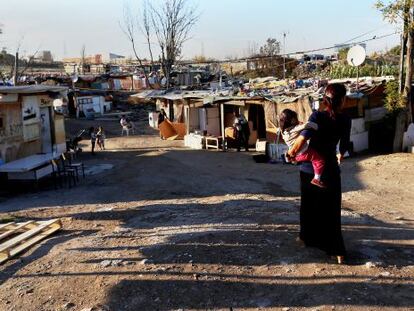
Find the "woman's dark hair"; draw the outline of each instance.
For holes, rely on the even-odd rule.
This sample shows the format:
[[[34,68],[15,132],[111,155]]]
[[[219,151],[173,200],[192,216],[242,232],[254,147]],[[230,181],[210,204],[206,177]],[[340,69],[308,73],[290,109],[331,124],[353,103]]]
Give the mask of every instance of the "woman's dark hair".
[[[281,113],[279,117],[279,125],[283,133],[286,129],[290,127],[295,126],[298,124],[298,120],[297,113],[294,111],[290,109],[284,109]]]
[[[340,112],[342,106],[343,100],[346,95],[346,89],[344,85],[339,83],[334,83],[328,85],[325,91],[323,102],[327,107],[327,108],[333,118],[336,114]]]

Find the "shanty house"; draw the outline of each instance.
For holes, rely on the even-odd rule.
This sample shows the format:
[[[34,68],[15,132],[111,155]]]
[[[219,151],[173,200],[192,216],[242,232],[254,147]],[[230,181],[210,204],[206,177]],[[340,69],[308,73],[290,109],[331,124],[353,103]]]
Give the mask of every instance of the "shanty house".
[[[234,113],[236,110],[244,114],[249,123],[251,134],[249,144],[254,145],[258,139],[266,140],[271,142],[276,140],[275,132],[278,125],[277,116],[283,109],[288,108],[295,110],[298,114],[301,120],[306,120],[310,115],[312,111],[312,100],[310,96],[298,95],[294,97],[285,96],[273,97],[253,96],[255,97],[241,96],[226,96],[226,94],[215,94],[208,91],[174,91],[170,92],[160,91],[153,91],[143,94],[136,94],[139,96],[152,99],[156,101],[156,109],[159,111],[163,109],[171,121],[185,124],[187,134],[198,132],[212,136],[226,138],[226,129],[233,126],[234,118]]]
[[[278,88],[271,92],[266,89],[260,88],[256,91],[256,86],[252,84],[250,93],[240,93],[236,96],[231,89],[218,92],[204,90],[192,91],[177,90],[167,91],[160,90],[143,92],[136,96],[154,100],[158,111],[163,109],[171,121],[185,124],[187,135],[194,133],[199,141],[206,136],[218,137],[223,141],[231,142],[234,137],[232,130],[234,118],[234,112],[238,111],[244,115],[249,122],[250,134],[249,144],[253,145],[259,140],[273,143],[277,141],[278,117],[283,110],[288,108],[296,112],[300,121],[306,122],[314,109],[318,109],[316,103],[321,94],[313,88],[302,88],[294,90],[278,90]],[[351,87],[344,106],[346,112],[352,119],[351,140],[353,144],[353,151],[358,152],[370,149],[374,150],[385,149],[385,138],[381,131],[384,127],[382,121],[386,113],[383,103],[384,95],[384,85],[381,77],[380,81],[373,79],[368,83],[359,83],[358,92]],[[258,82],[268,86],[269,79]],[[275,81],[275,86],[285,82]]]
[[[84,91],[83,90],[78,92],[76,97],[77,117],[80,117],[80,114],[83,113],[83,115],[87,117],[93,115],[102,115],[108,112],[112,109],[112,102],[109,96],[105,95],[108,93],[105,91],[98,90],[94,90]]]
[[[67,95],[67,87],[36,85],[32,86],[0,87],[0,154],[1,162],[5,163],[36,154],[43,153],[63,153],[66,149],[66,144],[64,122],[64,116],[54,110],[53,103],[55,99],[59,99]]]

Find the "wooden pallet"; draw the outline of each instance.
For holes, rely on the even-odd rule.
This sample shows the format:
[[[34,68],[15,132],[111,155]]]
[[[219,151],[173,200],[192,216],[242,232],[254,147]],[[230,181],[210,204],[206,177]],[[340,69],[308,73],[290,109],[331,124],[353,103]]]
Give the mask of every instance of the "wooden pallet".
[[[22,252],[58,230],[62,227],[61,221],[58,218],[46,221],[30,221],[22,223],[15,223],[13,222],[0,225],[0,264],[4,263],[4,262]]]

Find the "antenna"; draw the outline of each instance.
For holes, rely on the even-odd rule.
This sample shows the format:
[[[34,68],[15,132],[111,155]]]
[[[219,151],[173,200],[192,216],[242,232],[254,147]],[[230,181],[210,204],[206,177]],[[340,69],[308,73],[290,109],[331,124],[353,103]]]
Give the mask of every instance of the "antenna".
[[[347,60],[348,64],[354,67],[357,67],[357,92],[359,92],[359,68],[364,62],[366,58],[366,53],[365,48],[360,45],[356,45],[349,49],[347,56]]]

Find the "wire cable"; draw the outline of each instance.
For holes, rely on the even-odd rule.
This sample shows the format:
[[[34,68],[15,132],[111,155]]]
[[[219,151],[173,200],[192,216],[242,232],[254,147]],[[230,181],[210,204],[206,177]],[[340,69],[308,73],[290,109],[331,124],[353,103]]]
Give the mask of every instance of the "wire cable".
[[[249,57],[239,58],[235,60],[218,60],[202,62],[197,62],[196,64],[210,64],[233,63],[244,62],[249,60],[253,60],[268,59],[279,57],[284,57],[282,56],[288,57],[292,55],[307,54],[317,52],[331,50],[339,47],[336,45],[326,47],[301,51],[297,51],[288,53],[278,54],[273,56],[263,55],[253,56]],[[375,36],[372,38],[359,41],[350,42],[350,43],[346,45],[355,45],[373,41],[378,40],[395,35],[400,34],[402,32],[398,31],[380,36]],[[183,62],[177,63],[183,65],[190,64],[194,64],[196,62],[191,62],[185,61],[187,62]]]

